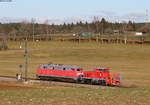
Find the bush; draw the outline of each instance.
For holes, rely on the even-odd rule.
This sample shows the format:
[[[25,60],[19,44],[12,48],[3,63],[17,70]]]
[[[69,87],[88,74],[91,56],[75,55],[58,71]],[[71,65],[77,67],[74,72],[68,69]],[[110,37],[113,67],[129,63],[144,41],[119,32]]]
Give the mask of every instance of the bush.
[[[1,45],[0,48],[0,50],[8,50],[8,46],[6,45]]]

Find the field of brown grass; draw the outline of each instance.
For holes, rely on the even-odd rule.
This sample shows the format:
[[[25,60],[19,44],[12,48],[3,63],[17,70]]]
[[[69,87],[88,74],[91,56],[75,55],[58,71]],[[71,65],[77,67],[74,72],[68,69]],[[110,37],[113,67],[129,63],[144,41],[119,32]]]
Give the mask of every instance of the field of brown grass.
[[[65,88],[57,87],[42,89],[36,89],[38,88],[30,89],[25,89],[25,86],[24,88],[20,88],[17,90],[0,90],[0,99],[1,105],[45,105],[149,105],[150,101],[150,89],[134,88],[104,88],[100,89],[78,88]]]
[[[86,70],[93,70],[95,67],[100,66],[108,67],[111,69],[111,73],[121,73],[123,76],[123,80],[125,84],[134,86],[136,85],[142,87],[150,87],[150,71],[149,67],[150,59],[150,46],[148,45],[128,44],[130,45],[118,44],[103,44],[91,42],[92,43],[83,43],[77,44],[79,43],[65,42],[36,42],[34,43],[30,42],[28,43],[29,51],[29,74],[28,72],[29,77],[34,77],[35,75],[35,71],[39,64],[47,63],[50,62],[62,64],[68,64],[79,65]],[[8,75],[15,76],[16,73],[19,72],[19,66],[20,64],[24,64],[24,51],[22,50],[9,50],[7,51],[0,51],[0,74],[3,75]],[[9,42],[9,48],[19,48],[20,44],[20,42]]]
[[[108,67],[111,69],[111,73],[121,73],[123,77],[122,82],[123,85],[133,87],[131,88],[111,88],[113,89],[105,88],[99,89],[77,88],[64,88],[40,89],[22,90],[18,90],[0,91],[1,105],[7,105],[5,104],[16,105],[32,105],[34,104],[47,105],[104,105],[149,105],[150,103],[150,60],[150,45],[126,44],[128,45],[120,44],[103,44],[92,42],[89,43],[85,42],[80,43],[66,42],[34,42],[36,43],[28,42],[29,50],[29,71],[28,73],[29,77],[35,77],[35,71],[39,64],[47,63],[50,62],[62,64],[67,64],[78,65],[82,66],[86,70],[93,70],[95,67],[100,66]],[[20,46],[20,42],[9,42],[9,47],[13,50],[4,51],[0,51],[0,75],[15,76],[15,74],[19,72],[19,65],[24,63],[23,50],[18,50],[19,46]]]

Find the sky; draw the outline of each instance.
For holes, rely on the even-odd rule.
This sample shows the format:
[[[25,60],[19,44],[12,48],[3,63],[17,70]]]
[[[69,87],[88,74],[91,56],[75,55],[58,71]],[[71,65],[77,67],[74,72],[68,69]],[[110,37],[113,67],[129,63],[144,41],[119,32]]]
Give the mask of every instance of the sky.
[[[137,22],[144,22],[146,19],[146,9],[148,10],[148,14],[150,14],[150,8],[149,3],[150,5],[150,0],[12,0],[12,2],[1,2],[4,1],[8,1],[6,0],[0,0],[0,22],[14,22],[26,20],[30,21],[33,17],[37,22],[43,22],[48,19],[50,23],[54,23],[59,24],[66,22],[76,22],[81,20],[84,21],[93,21],[93,17],[95,16],[99,18],[100,19],[103,17],[107,19],[109,21],[117,22],[118,21],[127,21],[129,20]]]

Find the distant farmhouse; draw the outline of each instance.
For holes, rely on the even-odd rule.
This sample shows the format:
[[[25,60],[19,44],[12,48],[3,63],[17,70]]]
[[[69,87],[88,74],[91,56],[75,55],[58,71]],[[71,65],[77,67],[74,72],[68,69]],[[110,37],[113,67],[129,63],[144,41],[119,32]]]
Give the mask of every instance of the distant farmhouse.
[[[143,32],[137,32],[136,31],[135,36],[142,36],[143,34]]]
[[[135,34],[137,35],[149,35],[150,33],[150,24],[146,24],[146,25],[142,27],[137,31],[140,31]]]

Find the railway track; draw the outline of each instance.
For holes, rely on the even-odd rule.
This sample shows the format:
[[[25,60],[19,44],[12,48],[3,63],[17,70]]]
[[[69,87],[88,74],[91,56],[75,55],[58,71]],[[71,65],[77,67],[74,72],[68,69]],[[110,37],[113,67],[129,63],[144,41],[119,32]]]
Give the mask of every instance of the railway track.
[[[33,78],[28,78],[28,81],[24,81],[24,78],[21,82],[21,80],[17,80],[16,77],[12,76],[0,76],[0,81],[11,82],[16,82],[30,84],[37,84],[41,85],[54,86],[59,86],[68,87],[83,88],[129,88],[131,87],[121,86],[114,86],[116,87],[110,86],[102,86],[98,85],[84,84],[75,83],[58,81],[54,81],[40,80]]]

